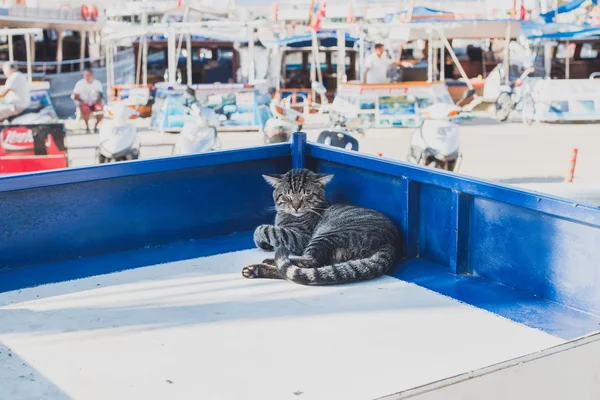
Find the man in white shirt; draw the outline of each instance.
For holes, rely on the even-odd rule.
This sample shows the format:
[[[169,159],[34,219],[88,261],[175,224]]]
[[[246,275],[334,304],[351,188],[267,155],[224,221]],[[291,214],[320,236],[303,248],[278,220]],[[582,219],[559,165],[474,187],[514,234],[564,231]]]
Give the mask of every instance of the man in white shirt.
[[[372,84],[378,84],[387,83],[387,74],[388,70],[392,65],[397,66],[410,67],[414,66],[411,63],[403,61],[393,61],[385,55],[385,49],[383,44],[379,43],[375,45],[375,51],[366,58],[365,65],[365,70],[363,79],[363,83]]]
[[[18,71],[15,65],[9,62],[5,62],[2,67],[3,73],[7,77],[6,82],[0,90],[0,97],[4,98],[3,104],[0,104],[0,122],[1,122],[12,116],[18,115],[27,109],[31,104],[29,83],[26,75]]]
[[[101,82],[94,79],[93,71],[86,69],[83,74],[83,79],[77,82],[74,88],[72,96],[80,110],[82,119],[84,120],[86,127],[86,134],[90,133],[89,124],[89,120],[93,111],[95,113],[96,123],[94,129],[94,133],[98,133],[98,126],[103,116],[100,112],[103,108],[103,103],[102,96],[103,88]]]

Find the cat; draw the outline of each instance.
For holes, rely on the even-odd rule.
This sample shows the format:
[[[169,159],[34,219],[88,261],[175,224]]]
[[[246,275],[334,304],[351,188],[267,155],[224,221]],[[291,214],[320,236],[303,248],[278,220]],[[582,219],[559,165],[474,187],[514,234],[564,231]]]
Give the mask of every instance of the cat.
[[[264,179],[274,188],[273,195],[276,212],[275,225],[261,225],[254,231],[254,240],[257,247],[267,251],[277,250],[274,258],[266,259],[260,264],[250,265],[242,269],[242,275],[247,278],[285,279],[292,282],[304,285],[328,285],[348,283],[375,278],[387,273],[394,263],[400,244],[400,234],[391,220],[382,214],[374,210],[348,205],[330,205],[325,196],[325,188],[334,176],[329,174],[318,174],[306,169],[294,169],[282,175],[263,175]]]

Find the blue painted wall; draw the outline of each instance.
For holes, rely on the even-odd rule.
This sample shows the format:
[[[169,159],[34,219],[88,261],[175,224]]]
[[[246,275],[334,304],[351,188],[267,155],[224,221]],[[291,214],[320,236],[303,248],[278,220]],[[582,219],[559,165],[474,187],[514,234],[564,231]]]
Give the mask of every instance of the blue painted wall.
[[[408,258],[418,258],[448,268],[449,272],[481,277],[505,286],[525,291],[539,299],[547,299],[582,311],[600,315],[600,210],[595,207],[576,204],[566,200],[519,190],[487,182],[387,160],[328,148],[310,143],[308,165],[319,171],[337,174],[330,187],[332,200],[378,209],[392,218],[402,230],[409,248],[414,247]],[[441,289],[426,277],[419,277],[418,282],[429,282],[434,290]],[[444,287],[448,294],[455,290],[450,287],[447,280]],[[477,298],[479,306],[485,300],[468,294],[469,299]]]
[[[261,173],[285,173],[293,165],[305,165],[316,171],[335,174],[328,191],[331,202],[354,204],[379,210],[395,221],[402,232],[407,258],[419,258],[408,275],[394,274],[493,311],[502,309],[501,314],[519,321],[527,321],[522,300],[511,308],[498,307],[498,302],[485,297],[481,287],[463,279],[478,276],[497,285],[492,289],[501,292],[497,298],[517,301],[514,293],[528,293],[530,309],[541,298],[543,306],[535,306],[537,328],[549,318],[543,309],[549,307],[547,300],[567,306],[554,313],[554,332],[565,331],[565,319],[574,308],[600,316],[600,210],[564,200],[398,162],[318,145],[297,143],[272,145],[263,147],[33,174],[0,178],[0,203],[3,209],[0,224],[0,269],[65,260],[246,231],[273,219],[267,208],[272,206],[271,190],[262,179]],[[61,276],[67,277],[71,263],[64,263]],[[519,289],[508,296],[502,288]],[[36,282],[30,274],[23,282]],[[461,280],[456,279],[454,273],[463,274]]]
[[[258,225],[272,220],[274,212],[267,210],[272,204],[271,190],[260,175],[266,173],[283,173],[288,170],[291,160],[289,145],[279,145],[242,152],[224,153],[221,157],[231,159],[231,164],[221,161],[214,165],[204,157],[201,164],[192,162],[199,156],[179,160],[175,158],[157,163],[153,161],[142,161],[82,169],[61,171],[30,176],[0,179],[0,202],[2,206],[2,217],[0,221],[0,269],[9,268],[152,246],[199,238],[210,237],[251,230]],[[27,189],[20,186],[34,186]]]
[[[450,223],[452,216],[450,211],[451,207],[451,191],[431,185],[421,184],[419,194],[419,254],[421,258],[425,258],[436,262],[443,265],[449,265],[449,244],[452,237],[450,230]]]
[[[520,289],[544,298],[600,315],[600,229],[598,228],[494,201],[475,199],[472,211],[471,235],[476,238],[469,250],[469,264],[473,274]]]
[[[390,177],[385,174],[346,167],[342,165],[325,161],[312,159],[309,163],[308,168],[324,173],[334,174],[334,178],[327,188],[328,200],[333,204],[339,203],[356,205],[368,208],[376,209],[391,218],[398,226],[402,226],[404,206],[401,193],[401,179]]]

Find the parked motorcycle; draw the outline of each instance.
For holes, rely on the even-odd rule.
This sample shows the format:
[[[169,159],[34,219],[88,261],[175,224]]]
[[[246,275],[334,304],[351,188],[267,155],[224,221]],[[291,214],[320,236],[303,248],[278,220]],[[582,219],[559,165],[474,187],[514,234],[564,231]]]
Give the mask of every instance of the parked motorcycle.
[[[460,129],[458,125],[450,120],[459,114],[461,108],[450,104],[438,103],[421,110],[421,117],[424,121],[420,128],[414,133],[411,140],[411,144],[408,156],[408,161],[412,163],[455,172],[458,172],[462,159],[462,155],[460,152]]]
[[[98,163],[104,163],[139,159],[140,145],[137,134],[137,130],[130,118],[139,114],[137,111],[125,105],[119,104],[104,107],[104,119],[99,131],[100,144],[96,151],[96,155]]]
[[[291,140],[291,135],[295,132],[301,130],[304,119],[303,114],[290,108],[285,108],[276,103],[270,104],[270,117],[266,122],[262,129],[264,137],[264,141],[266,144],[286,142]]]
[[[179,141],[177,146],[179,154],[196,154],[221,149],[221,143],[219,138],[217,129],[218,125],[218,117],[214,110],[206,107],[202,107],[196,103],[190,106],[189,115],[184,118],[184,125],[180,133]]]
[[[500,93],[495,104],[495,116],[498,121],[502,122],[507,120],[513,110],[521,111],[522,120],[525,124],[529,125],[533,123],[535,115],[535,102],[531,88],[528,84],[527,78],[535,69],[531,66],[525,66],[523,72],[519,78],[514,81],[511,81],[509,85],[503,84],[500,87]]]

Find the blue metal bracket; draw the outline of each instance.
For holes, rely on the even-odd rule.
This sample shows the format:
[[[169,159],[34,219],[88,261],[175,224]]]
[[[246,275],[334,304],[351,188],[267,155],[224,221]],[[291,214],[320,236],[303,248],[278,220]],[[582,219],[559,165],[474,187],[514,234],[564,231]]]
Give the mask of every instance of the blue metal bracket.
[[[402,199],[404,210],[402,221],[402,232],[404,236],[405,256],[408,259],[416,258],[418,255],[418,250],[419,246],[418,242],[419,234],[419,186],[418,182],[408,179],[405,175],[402,178]]]
[[[468,248],[469,226],[469,208],[470,196],[453,189],[452,194],[450,228],[449,255],[449,266],[452,273],[460,275],[468,273]]]
[[[291,146],[292,152],[292,166],[294,169],[301,168],[306,168],[307,162],[307,137],[306,133],[302,132],[293,132],[293,138]]]

